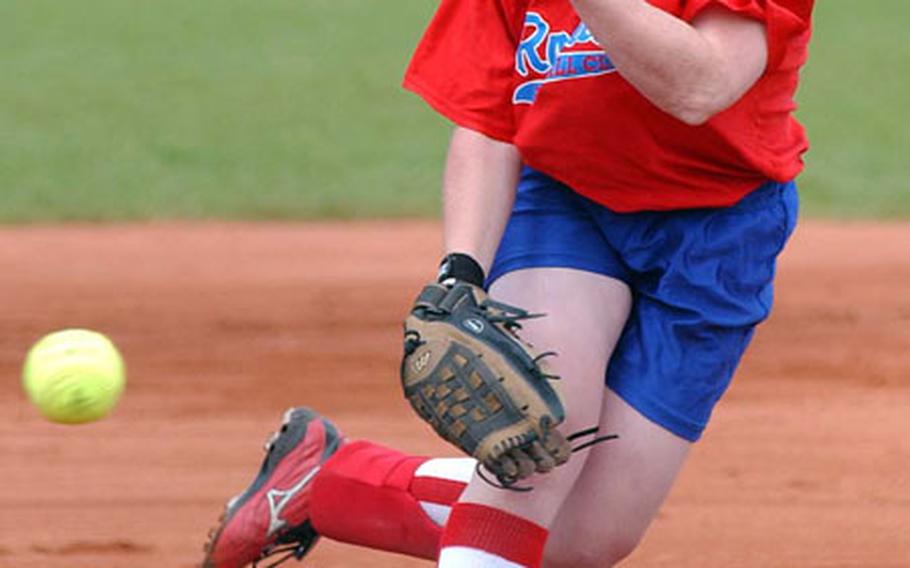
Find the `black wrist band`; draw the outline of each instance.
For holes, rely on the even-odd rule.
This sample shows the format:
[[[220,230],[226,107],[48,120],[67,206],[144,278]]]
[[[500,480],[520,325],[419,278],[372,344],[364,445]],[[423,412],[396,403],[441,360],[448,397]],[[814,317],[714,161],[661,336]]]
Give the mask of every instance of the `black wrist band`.
[[[449,279],[464,281],[479,287],[483,287],[485,280],[484,270],[476,260],[467,254],[459,253],[452,253],[443,258],[440,267],[437,281],[441,283]]]

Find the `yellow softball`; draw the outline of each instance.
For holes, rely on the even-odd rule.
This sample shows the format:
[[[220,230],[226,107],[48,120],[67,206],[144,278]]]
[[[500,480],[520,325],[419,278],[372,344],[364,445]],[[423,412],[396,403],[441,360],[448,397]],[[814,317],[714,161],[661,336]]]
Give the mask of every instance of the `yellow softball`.
[[[23,369],[23,386],[30,400],[48,420],[59,423],[74,424],[95,421],[107,415],[117,403],[125,385],[125,368],[122,357],[113,343],[101,333],[83,329],[69,329],[52,333],[39,340],[28,352]]]

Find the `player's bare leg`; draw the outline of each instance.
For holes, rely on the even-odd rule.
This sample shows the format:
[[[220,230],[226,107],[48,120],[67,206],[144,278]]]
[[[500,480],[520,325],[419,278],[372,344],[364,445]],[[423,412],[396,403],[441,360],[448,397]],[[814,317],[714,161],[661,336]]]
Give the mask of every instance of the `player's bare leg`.
[[[543,349],[556,351],[559,355],[551,360],[552,367],[562,378],[561,386],[566,408],[566,421],[561,429],[566,434],[596,426],[600,421],[605,373],[608,360],[625,324],[631,305],[631,295],[627,286],[620,281],[597,274],[577,270],[545,268],[520,270],[506,274],[494,283],[490,292],[494,299],[522,307],[533,312],[547,313],[546,317],[527,321],[521,334],[527,341]],[[550,527],[563,501],[569,494],[584,464],[587,452],[580,452],[567,463],[547,474],[532,476],[524,484],[535,488],[529,493],[514,492],[494,487],[476,475],[458,502],[479,504],[530,522],[544,528]],[[468,560],[451,562],[444,547],[439,566],[461,566],[470,564]]]
[[[560,386],[565,399],[567,421],[560,429],[566,434],[596,426],[600,421],[604,377],[608,360],[621,332],[631,306],[631,295],[626,285],[617,280],[587,272],[564,269],[529,269],[508,273],[493,284],[490,293],[494,299],[521,306],[534,313],[546,313],[546,317],[525,322],[521,336],[540,349],[553,350],[559,354],[549,362],[561,379]],[[495,488],[475,477],[463,495],[461,500],[479,502],[495,506],[545,526],[549,525],[563,500],[568,494],[586,458],[587,452],[579,452],[566,464],[545,475],[534,476],[526,483],[535,487],[531,496]]]
[[[601,423],[601,431],[620,434],[619,440],[592,447],[582,470],[552,527],[545,554],[545,568],[604,568],[617,563],[633,551],[658,512],[685,460],[691,444],[645,418],[614,393],[608,389],[604,398]]]

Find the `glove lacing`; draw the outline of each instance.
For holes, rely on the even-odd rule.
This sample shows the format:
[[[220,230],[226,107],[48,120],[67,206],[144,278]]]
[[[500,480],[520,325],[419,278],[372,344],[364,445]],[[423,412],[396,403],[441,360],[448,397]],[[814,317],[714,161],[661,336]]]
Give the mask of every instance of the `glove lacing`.
[[[520,321],[545,317],[544,313],[531,313],[525,310],[487,298],[478,306],[484,313],[486,318],[490,323],[498,324],[518,341],[527,344],[518,333],[522,328]],[[544,373],[537,364],[544,358],[559,355],[554,351],[549,351],[538,354],[533,360],[537,373],[540,377],[550,380],[560,380],[559,375]]]
[[[497,476],[495,481],[489,478],[484,472],[482,464],[479,461],[475,466],[475,471],[481,480],[494,488],[517,492],[529,492],[533,490],[533,487],[516,486],[512,483],[504,482]],[[619,434],[610,434],[612,435],[597,436],[572,448],[571,452],[576,453],[597,444],[619,438]],[[597,426],[578,431],[566,437],[567,441],[573,441],[582,437],[594,435],[600,430]]]

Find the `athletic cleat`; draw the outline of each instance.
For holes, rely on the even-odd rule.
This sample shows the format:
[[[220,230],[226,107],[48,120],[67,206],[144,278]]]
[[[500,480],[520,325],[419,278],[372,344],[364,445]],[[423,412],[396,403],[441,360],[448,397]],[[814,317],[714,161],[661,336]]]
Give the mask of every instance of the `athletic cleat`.
[[[275,566],[291,558],[302,559],[317,541],[318,536],[309,519],[310,492],[313,480],[322,466],[338,449],[343,442],[343,438],[333,424],[310,409],[292,408],[286,412],[280,430],[274,433],[265,445],[266,457],[257,476],[246,490],[228,501],[217,526],[210,532],[201,568],[239,568],[251,564],[255,566],[266,558],[281,556],[263,568]]]

